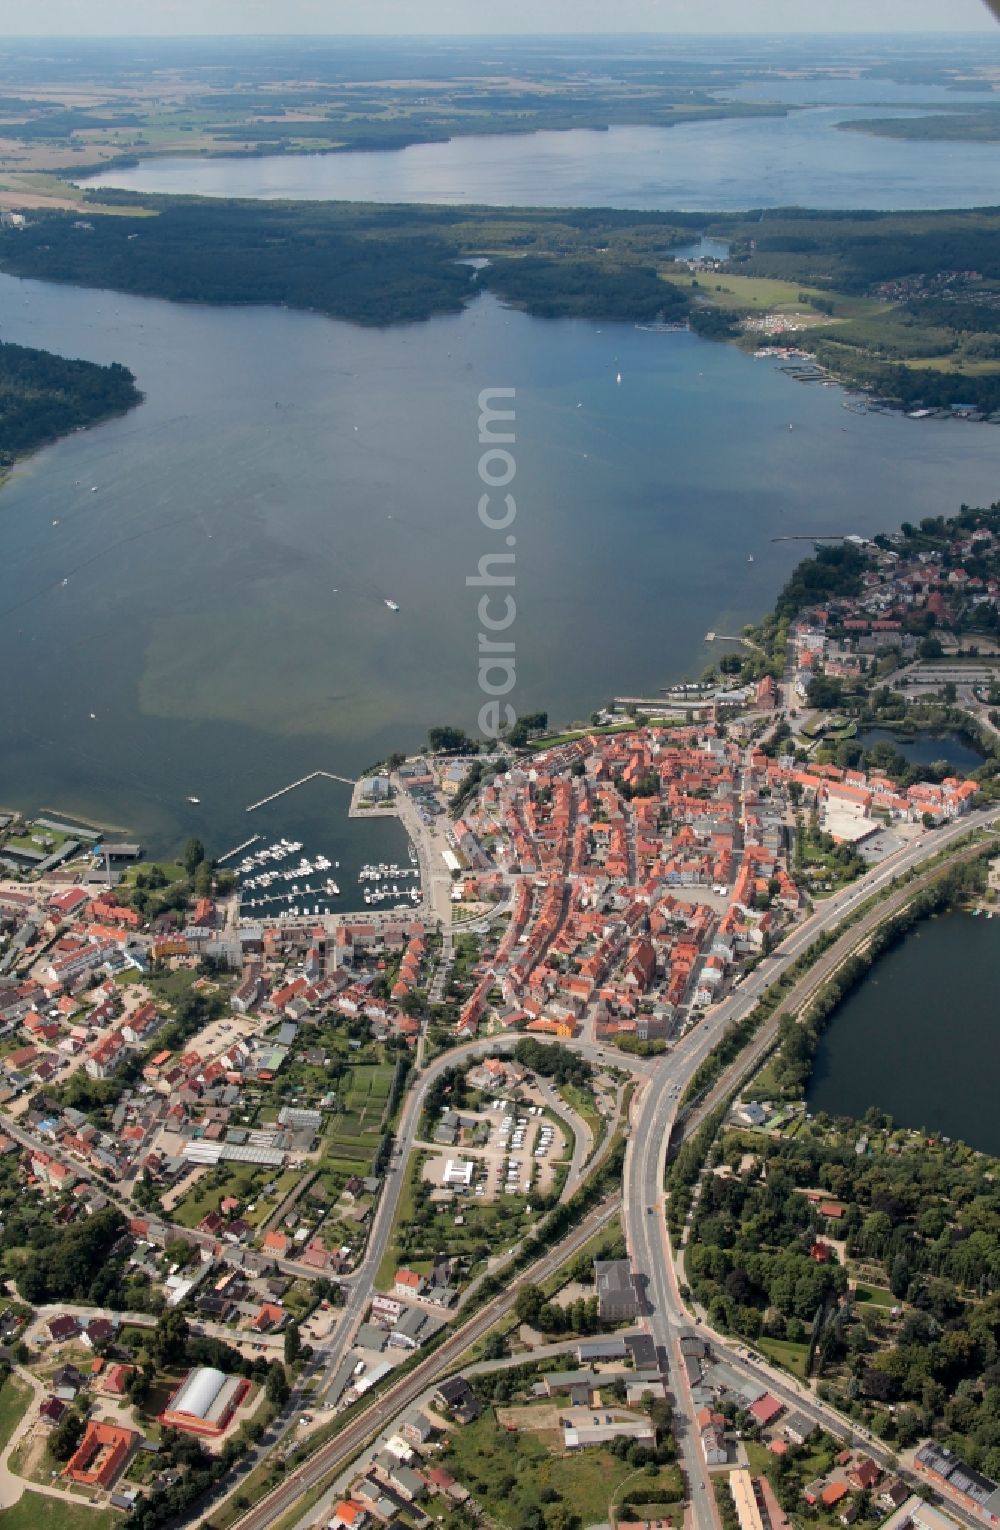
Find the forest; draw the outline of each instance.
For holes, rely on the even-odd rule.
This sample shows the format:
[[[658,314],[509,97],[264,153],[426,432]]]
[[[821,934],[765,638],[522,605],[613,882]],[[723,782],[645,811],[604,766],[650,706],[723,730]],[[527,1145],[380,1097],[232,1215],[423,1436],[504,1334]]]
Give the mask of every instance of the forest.
[[[817,546],[815,553],[798,564],[777,598],[775,612],[779,621],[791,621],[805,608],[837,596],[854,596],[860,591],[866,560],[862,552],[849,542]]]
[[[68,359],[44,351],[0,341],[0,469],[11,466],[15,458],[63,435],[125,411],[139,403],[142,397],[131,371],[116,363],[105,366],[82,360]]]
[[[143,202],[156,216],[95,217],[84,225],[71,214],[45,212],[17,230],[0,228],[0,267],[15,274],[189,302],[284,305],[369,325],[409,322],[460,310],[482,285],[533,314],[620,319],[685,316],[690,300],[656,277],[655,263],[672,246],[689,236],[689,225],[679,216],[580,211],[484,210],[326,203],[297,204],[152,197]],[[487,251],[494,263],[477,275],[462,258]],[[129,203],[122,195],[103,191],[102,201]]]
[[[133,195],[103,189],[99,199],[120,214],[84,220],[64,212],[35,212],[25,228],[0,229],[0,268],[14,274],[190,302],[287,305],[366,325],[412,322],[460,309],[482,288],[538,317],[686,323],[707,338],[729,340],[741,335],[739,295],[723,307],[712,289],[667,279],[675,249],[703,231],[732,243],[726,274],[800,284],[818,322],[809,329],[808,346],[834,375],[900,407],[970,405],[989,414],[1000,407],[1000,213],[989,210],[929,213],[818,213],[784,209],[766,215],[538,209],[273,202],[146,196],[137,210]],[[473,255],[489,261],[477,272],[467,262]]]
[[[958,1143],[928,1139],[922,1133],[896,1129],[875,1109],[863,1121],[798,1118],[787,1136],[729,1132],[709,1148],[714,1126],[699,1148],[718,1172],[704,1176],[684,1264],[691,1289],[717,1325],[766,1344],[798,1346],[805,1372],[819,1378],[820,1393],[900,1446],[929,1433],[992,1475],[1000,1475],[1000,1205],[995,1161]],[[982,858],[957,866],[876,935],[864,957],[851,958],[799,1018],[783,1018],[778,1051],[758,1083],[768,1097],[800,1100],[810,1074],[819,1037],[845,995],[876,960],[918,920],[982,887],[986,865]]]
[[[114,1307],[129,1304],[122,1301],[126,1258],[119,1246],[125,1230],[125,1219],[118,1210],[109,1207],[68,1227],[57,1227],[53,1218],[44,1214],[9,1181],[4,1187],[0,1202],[9,1201],[0,1238],[0,1267],[16,1277],[22,1298],[38,1306],[58,1300]],[[140,1311],[142,1302],[132,1303]]]
[[[811,283],[836,291],[861,294],[880,282],[897,282],[941,272],[977,271],[984,279],[1000,280],[1000,211],[991,209],[933,212],[819,212],[802,209],[782,209],[746,217],[739,215],[711,219],[712,227],[731,240],[731,259],[748,275],[764,275]]]
[[[707,1175],[686,1260],[689,1284],[716,1324],[755,1339],[805,1345],[804,1362],[819,1379],[820,1394],[902,1447],[928,1433],[992,1476],[1000,1475],[1000,1196],[994,1161],[957,1145],[927,1144],[920,1134],[898,1132],[876,1112],[863,1124],[818,1122],[813,1135],[786,1139],[730,1135],[716,1149],[717,1166],[730,1165],[729,1173]],[[844,1244],[845,1261],[817,1262],[810,1250],[829,1233],[829,1223],[805,1190],[818,1191],[845,1208],[832,1236]],[[750,1157],[745,1172],[731,1172]],[[863,1130],[866,1149],[856,1151]]]

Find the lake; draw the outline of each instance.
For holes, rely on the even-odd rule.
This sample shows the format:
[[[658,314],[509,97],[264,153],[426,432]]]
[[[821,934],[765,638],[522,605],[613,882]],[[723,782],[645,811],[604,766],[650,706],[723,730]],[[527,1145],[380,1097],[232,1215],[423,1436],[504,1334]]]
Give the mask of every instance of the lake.
[[[822,1037],[807,1098],[810,1111],[861,1118],[872,1105],[888,1113],[898,1124],[962,1139],[981,1150],[1000,1155],[1000,1118],[996,1111],[996,1079],[1000,1070],[1000,1028],[996,1023],[996,974],[1000,951],[1000,920],[955,912],[922,922],[902,943],[880,959],[859,987],[841,1004]]]
[[[890,742],[909,764],[928,765],[944,760],[955,770],[964,774],[974,770],[984,763],[984,756],[967,742],[963,736],[952,732],[934,736],[924,733],[902,738],[889,729],[874,727],[858,733],[857,740],[866,750],[881,742]]]
[[[0,586],[5,642],[0,678],[0,805],[70,810],[131,829],[156,849],[196,832],[218,853],[255,831],[295,838],[344,862],[339,837],[371,828],[342,823],[347,791],[324,782],[272,805],[262,826],[245,805],[318,768],[350,776],[394,749],[416,746],[436,722],[475,727],[479,707],[477,590],[465,583],[497,543],[478,521],[478,393],[485,387],[516,387],[516,708],[547,707],[554,722],[583,717],[616,693],[647,694],[707,663],[706,630],[730,632],[767,611],[804,547],[772,536],[835,530],[870,534],[894,522],[994,500],[1000,472],[1000,433],[991,427],[844,411],[839,389],[797,385],[774,365],[690,334],[526,317],[484,294],[464,312],[411,326],[372,330],[288,310],[204,308],[0,277],[0,330],[9,340],[132,367],[147,398],[133,413],[49,447],[21,467],[0,495],[4,550]]]
[[[892,209],[980,206],[1000,203],[1000,155],[995,144],[897,140],[838,130],[836,124],[851,118],[906,115],[901,108],[825,106],[795,111],[786,117],[701,121],[668,128],[641,126],[464,137],[397,150],[251,157],[165,157],[104,171],[84,182],[89,189],[111,186],[141,192],[198,194],[203,196],[469,205],[592,206],[654,210],[722,211],[783,206]]]

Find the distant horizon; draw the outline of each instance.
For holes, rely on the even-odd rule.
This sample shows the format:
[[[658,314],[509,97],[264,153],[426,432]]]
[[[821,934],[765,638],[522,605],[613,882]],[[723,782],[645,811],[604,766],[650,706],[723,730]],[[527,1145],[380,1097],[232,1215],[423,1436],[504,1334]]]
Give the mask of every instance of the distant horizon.
[[[41,15],[21,13],[5,22],[0,40],[173,38],[374,38],[651,37],[868,36],[910,38],[987,34],[1000,18],[1000,0],[840,0],[833,15],[825,0],[753,0],[754,25],[747,28],[746,0],[617,0],[611,26],[606,0],[507,0],[498,31],[496,9],[482,0],[366,0],[362,7],[353,0],[144,0],[140,8],[133,0],[46,0]]]
[[[716,43],[730,39],[762,41],[801,38],[878,41],[906,41],[949,38],[981,38],[994,33],[1000,41],[1000,25],[991,25],[987,17],[987,25],[974,27],[906,30],[848,29],[818,30],[795,28],[711,31],[684,28],[481,32],[459,32],[442,30],[355,32],[351,31],[127,32],[26,33],[0,31],[0,44],[19,42],[25,43],[132,42],[292,41],[378,43],[432,39],[451,42],[530,41],[633,39],[703,39]]]

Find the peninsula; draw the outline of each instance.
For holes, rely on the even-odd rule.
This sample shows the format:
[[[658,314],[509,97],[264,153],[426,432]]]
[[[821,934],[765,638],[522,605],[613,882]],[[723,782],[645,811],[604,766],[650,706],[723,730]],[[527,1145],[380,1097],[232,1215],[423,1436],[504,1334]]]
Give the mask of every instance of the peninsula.
[[[17,458],[77,429],[84,429],[135,407],[142,399],[132,373],[121,364],[99,365],[88,361],[65,358],[40,350],[0,341],[0,475],[5,475]]]

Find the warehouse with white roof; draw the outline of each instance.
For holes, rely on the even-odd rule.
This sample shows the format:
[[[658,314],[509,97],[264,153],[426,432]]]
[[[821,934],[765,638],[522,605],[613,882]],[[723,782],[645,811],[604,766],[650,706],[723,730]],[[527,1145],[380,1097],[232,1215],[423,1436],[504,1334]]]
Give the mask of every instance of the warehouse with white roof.
[[[242,1376],[228,1376],[214,1367],[201,1367],[190,1371],[173,1395],[160,1418],[161,1424],[189,1433],[211,1436],[221,1435],[229,1425],[237,1408],[249,1391],[250,1382]]]

